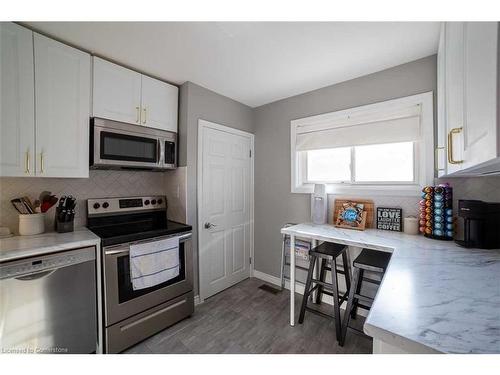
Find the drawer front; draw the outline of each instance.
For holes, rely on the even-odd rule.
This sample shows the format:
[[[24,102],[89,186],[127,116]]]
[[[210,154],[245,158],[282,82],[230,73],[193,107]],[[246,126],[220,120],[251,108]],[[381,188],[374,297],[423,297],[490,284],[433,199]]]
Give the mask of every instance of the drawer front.
[[[137,315],[111,326],[106,329],[106,345],[107,353],[118,353],[135,344],[191,315],[194,311],[194,295],[192,291]]]

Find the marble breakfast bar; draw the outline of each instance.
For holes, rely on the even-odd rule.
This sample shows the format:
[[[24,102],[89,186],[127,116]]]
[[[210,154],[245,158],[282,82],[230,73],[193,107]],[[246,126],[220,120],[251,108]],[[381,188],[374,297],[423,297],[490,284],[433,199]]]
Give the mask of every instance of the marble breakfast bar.
[[[467,249],[458,246],[452,241],[440,241],[414,235],[371,229],[360,231],[337,228],[329,224],[320,225],[305,223],[281,229],[281,233],[291,236],[291,254],[295,253],[293,247],[295,237],[307,238],[317,241],[326,241],[389,252],[393,253],[391,260],[364,325],[364,332],[373,338],[373,353],[500,353],[500,250]],[[294,299],[295,295],[295,257],[291,255],[290,288],[290,325],[295,325]]]

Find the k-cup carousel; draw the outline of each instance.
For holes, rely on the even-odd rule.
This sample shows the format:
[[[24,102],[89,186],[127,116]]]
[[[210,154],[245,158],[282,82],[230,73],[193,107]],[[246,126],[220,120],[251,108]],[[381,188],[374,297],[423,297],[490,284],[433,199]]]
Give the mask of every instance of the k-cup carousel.
[[[435,186],[427,186],[422,189],[422,198],[419,203],[420,216],[419,227],[419,231],[427,237],[442,240],[452,240],[454,235],[453,212],[452,204],[453,200],[452,187],[448,183]]]

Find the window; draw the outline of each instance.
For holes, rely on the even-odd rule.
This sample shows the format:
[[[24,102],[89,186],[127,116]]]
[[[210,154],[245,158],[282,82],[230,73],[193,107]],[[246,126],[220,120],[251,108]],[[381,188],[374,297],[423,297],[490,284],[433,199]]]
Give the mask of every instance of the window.
[[[336,148],[332,149],[314,150],[307,151],[307,181],[312,183],[327,182],[342,182],[351,180],[351,170],[350,166],[351,162],[351,148]]]
[[[341,193],[387,191],[397,195],[417,195],[422,185],[431,183],[434,175],[433,160],[433,122],[432,93],[418,95],[297,120],[291,121],[292,175],[292,192],[312,192],[315,183],[326,183],[328,193]]]
[[[414,183],[414,142],[403,142],[399,143],[361,146],[354,147],[354,154],[355,164],[353,180],[359,182],[399,182]]]
[[[306,182],[311,183],[379,183],[383,182],[398,183],[414,183],[414,142],[403,142],[375,145],[370,145],[307,151]]]

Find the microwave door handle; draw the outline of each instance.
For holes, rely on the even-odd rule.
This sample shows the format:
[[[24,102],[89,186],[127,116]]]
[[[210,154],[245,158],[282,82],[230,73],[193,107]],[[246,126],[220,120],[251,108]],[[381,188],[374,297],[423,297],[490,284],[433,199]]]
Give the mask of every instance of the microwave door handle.
[[[160,164],[161,160],[161,143],[159,139],[155,140],[157,141],[157,160],[156,162],[159,166],[161,163]]]

